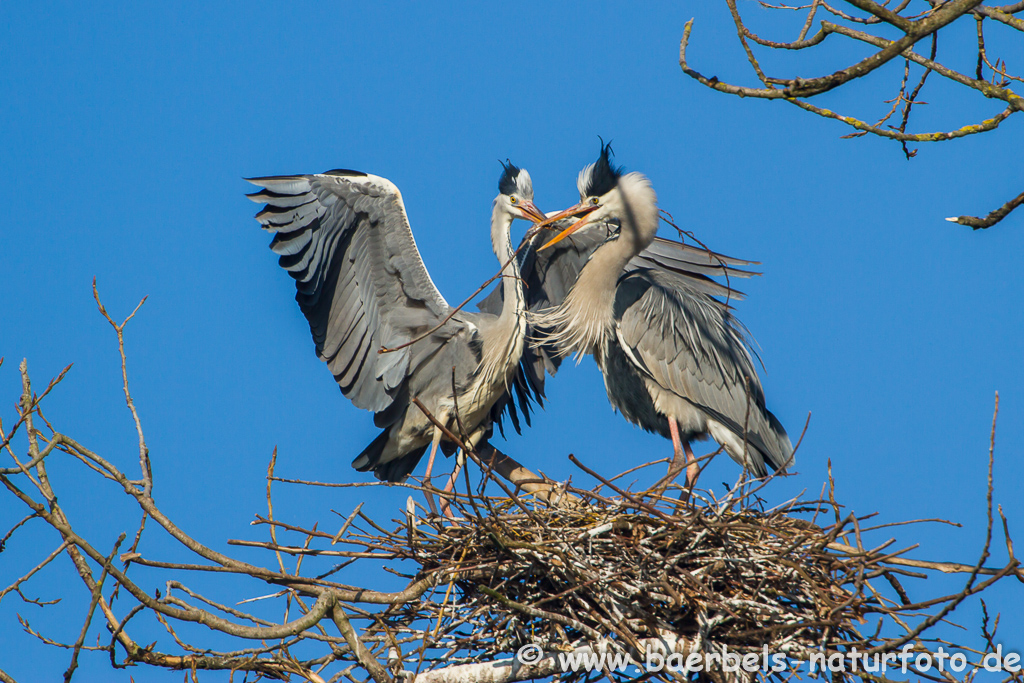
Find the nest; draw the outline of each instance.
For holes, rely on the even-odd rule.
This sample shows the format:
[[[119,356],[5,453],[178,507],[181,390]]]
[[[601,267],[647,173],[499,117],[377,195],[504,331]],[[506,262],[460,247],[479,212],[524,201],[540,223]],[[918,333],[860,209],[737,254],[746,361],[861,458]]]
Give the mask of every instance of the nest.
[[[761,679],[783,681],[827,659],[832,680],[893,680],[858,668],[902,650],[937,661],[959,657],[973,670],[981,669],[979,653],[995,650],[995,627],[984,610],[980,641],[972,646],[953,642],[939,629],[955,606],[1007,575],[1024,580],[1007,535],[1008,563],[1003,567],[985,567],[992,529],[976,566],[904,558],[913,545],[893,552],[891,538],[871,548],[866,541],[879,530],[916,522],[888,522],[868,527],[868,516],[844,515],[829,486],[827,500],[794,500],[769,510],[757,493],[768,482],[742,481],[722,499],[680,490],[682,501],[659,492],[624,490],[572,460],[601,483],[597,488],[551,487],[539,500],[501,484],[506,496],[486,496],[487,475],[473,493],[458,494],[453,505],[457,519],[417,514],[412,497],[404,520],[391,532],[373,523],[374,532],[354,523],[342,540],[417,566],[409,584],[430,587],[416,602],[394,605],[374,617],[372,632],[385,632],[393,645],[388,658],[397,673],[412,653],[403,653],[403,643],[418,643],[415,671],[436,674],[429,681],[462,681],[457,673],[492,676],[494,662],[506,661],[505,681],[560,676],[565,680],[588,679],[594,672],[566,668],[558,653],[587,652],[628,657],[632,668],[602,669],[600,675],[620,680],[634,679],[653,649],[720,664],[700,670],[682,669],[684,679],[724,681]],[[905,577],[928,578],[940,572],[968,575],[961,592],[914,601],[901,582]],[[506,662],[528,644],[540,649],[549,668],[518,672]],[[736,676],[724,663],[726,655],[745,659],[756,655],[757,664]],[[646,677],[678,681],[680,669],[646,670]],[[912,665],[903,672],[926,674]]]
[[[633,501],[590,500],[586,505],[525,510],[507,505],[467,525],[433,527],[430,533],[419,527],[406,542],[423,575],[443,572],[456,592],[436,613],[443,620],[472,627],[449,630],[449,646],[477,649],[486,659],[531,643],[548,650],[570,651],[584,643],[603,641],[634,656],[643,654],[642,640],[672,634],[700,649],[761,653],[763,645],[770,642],[777,651],[796,652],[861,640],[852,626],[863,619],[865,599],[842,587],[846,578],[858,575],[864,562],[828,549],[835,538],[817,525],[794,516],[794,506],[768,512],[755,509],[707,506],[683,507],[669,515],[648,502],[633,497]]]

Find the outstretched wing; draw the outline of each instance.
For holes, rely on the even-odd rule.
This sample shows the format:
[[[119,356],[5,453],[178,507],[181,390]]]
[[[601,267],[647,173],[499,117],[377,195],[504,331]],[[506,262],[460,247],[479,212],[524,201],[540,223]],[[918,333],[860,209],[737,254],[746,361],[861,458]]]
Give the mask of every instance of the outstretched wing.
[[[254,201],[267,203],[256,217],[266,231],[275,233],[270,248],[280,256],[279,263],[296,280],[296,299],[310,326],[318,356],[328,364],[344,395],[360,408],[378,412],[388,408],[408,377],[412,346],[392,353],[378,354],[379,349],[400,346],[440,322],[451,309],[428,275],[413,237],[399,189],[387,179],[354,171],[338,170],[322,174],[255,178],[248,181],[264,189],[248,196]]]
[[[773,469],[785,466],[793,450],[779,421],[766,409],[764,394],[748,349],[743,328],[728,310],[675,274],[655,270],[639,269],[622,277],[617,291],[615,305],[617,339],[636,368],[662,388],[684,398],[730,429],[742,440],[745,426],[748,442],[764,455]]]

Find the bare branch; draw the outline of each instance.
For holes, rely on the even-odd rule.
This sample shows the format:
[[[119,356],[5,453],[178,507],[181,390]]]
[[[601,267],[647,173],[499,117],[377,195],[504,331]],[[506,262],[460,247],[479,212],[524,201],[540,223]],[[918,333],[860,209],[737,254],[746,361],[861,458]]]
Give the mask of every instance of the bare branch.
[[[969,216],[950,217],[945,220],[971,227],[976,230],[981,229],[987,229],[1001,220],[1012,211],[1024,203],[1024,191],[1020,194],[989,214],[984,218]]]
[[[723,499],[695,490],[689,505],[624,484],[626,472],[609,477],[570,459],[601,485],[591,490],[548,481],[485,444],[476,451],[424,409],[424,414],[477,462],[483,474],[475,488],[466,467],[465,490],[451,492],[452,520],[425,514],[413,499],[389,528],[354,507],[336,533],[279,519],[270,484],[333,485],[276,476],[273,456],[267,471],[267,514],[253,523],[270,526],[270,541],[240,539],[229,543],[263,551],[272,569],[216,552],[180,528],[162,512],[142,481],[131,481],[107,458],[56,430],[45,448],[32,423],[41,410],[24,363],[18,417],[26,435],[22,454],[6,443],[18,467],[0,474],[8,506],[24,505],[27,511],[5,535],[57,531],[62,543],[3,591],[56,611],[73,602],[32,600],[21,593],[29,581],[46,581],[47,568],[59,555],[68,554],[89,598],[85,619],[69,633],[42,634],[22,620],[27,636],[72,652],[64,678],[69,682],[87,653],[106,652],[112,667],[146,666],[180,670],[195,681],[199,671],[253,672],[257,677],[339,681],[389,683],[400,678],[421,683],[503,683],[549,676],[576,678],[564,655],[621,654],[642,665],[644,651],[657,645],[663,653],[718,655],[723,650],[759,656],[765,647],[786,655],[786,670],[764,674],[765,682],[784,683],[814,654],[887,652],[909,642],[916,652],[933,653],[938,644],[969,657],[974,668],[994,645],[998,623],[985,608],[980,641],[953,645],[931,632],[960,604],[984,593],[1009,575],[1024,582],[1005,518],[999,510],[1008,557],[1003,567],[988,565],[994,523],[995,412],[990,440],[986,504],[989,526],[976,564],[907,559],[915,544],[871,536],[899,525],[947,521],[875,522],[842,510],[830,478],[819,500],[794,499],[767,510],[756,494],[768,481],[742,482]],[[126,535],[121,533],[111,551],[102,552],[74,526],[54,482],[88,486],[102,477],[118,484],[115,495],[136,501],[144,514],[132,547],[114,563]],[[137,551],[144,520],[151,518],[169,532],[186,555],[180,563],[146,559]],[[382,560],[390,561],[383,569],[403,579],[403,590],[388,592],[327,580],[345,566],[373,561],[375,568],[352,574],[371,584]],[[928,595],[926,582],[904,587],[899,580],[908,574],[926,579],[940,572],[967,574],[964,587],[953,595]],[[156,619],[167,631],[149,646],[138,643],[128,631],[139,614]],[[231,599],[190,589],[183,579],[211,572],[229,575],[214,583],[230,586]],[[241,605],[269,601],[285,608],[279,620],[247,612]],[[81,467],[84,477],[49,477],[46,467]],[[714,665],[703,674],[713,683],[734,683],[736,679]],[[97,630],[96,613],[109,631],[109,641],[86,644]],[[239,600],[236,577],[259,585]],[[117,604],[104,598],[104,584],[123,590]],[[641,676],[668,683],[675,674],[647,670]],[[518,662],[508,658],[527,646],[539,656]],[[207,641],[193,623],[216,631],[217,641]],[[864,683],[887,683],[884,677],[857,674]],[[298,556],[293,571],[286,571],[283,554]],[[132,563],[152,568],[128,578]],[[76,457],[41,459],[56,450]],[[163,594],[148,582],[161,575]],[[615,681],[622,672],[594,671]],[[59,600],[74,588],[60,585]],[[294,604],[302,616],[288,615]]]
[[[798,7],[760,3],[769,9],[806,10],[807,14],[797,40],[790,42],[770,40],[756,34],[745,25],[735,0],[725,0],[737,29],[740,44],[761,87],[751,87],[722,82],[716,77],[707,77],[691,67],[687,61],[687,49],[693,25],[692,19],[686,23],[680,45],[679,64],[684,73],[707,87],[729,95],[785,101],[815,115],[845,123],[857,131],[842,137],[857,137],[868,134],[898,141],[908,160],[918,152],[907,147],[908,143],[944,142],[996,130],[1009,116],[1024,111],[1024,99],[1007,86],[1014,81],[1024,82],[1024,77],[1008,73],[1005,64],[998,59],[993,63],[986,53],[982,23],[987,17],[1019,31],[1024,31],[1024,21],[1013,15],[1022,10],[1019,3],[998,7],[989,6],[978,0],[931,2],[927,10],[915,17],[902,14],[911,2],[903,0],[894,8],[869,0],[846,0],[847,4],[869,16],[856,16],[822,0]],[[951,130],[932,132],[906,132],[914,104],[923,104],[919,98],[928,78],[933,73],[975,91],[984,98],[1001,100],[1007,105],[1002,112],[976,123],[965,124]],[[810,78],[795,77],[779,78],[766,73],[748,41],[770,50],[812,51],[832,35],[840,35],[876,48],[874,53],[834,73]],[[813,104],[809,100],[872,73],[896,57],[907,59],[902,83],[889,111],[874,124],[865,119]],[[975,19],[978,38],[978,56],[975,78],[944,65],[937,57],[938,33],[961,18],[969,18]],[[1024,201],[1018,196],[983,218],[962,216],[948,220],[977,229],[990,227],[1001,220]],[[818,32],[807,38],[811,25],[820,7],[842,22],[821,21]],[[908,94],[906,85],[911,61],[925,68],[917,84]],[[932,39],[930,55],[926,58],[914,51],[914,44],[928,37]],[[894,40],[867,32],[879,30],[881,24],[904,34]],[[902,104],[904,108],[899,126],[883,126]],[[983,66],[991,71],[991,80],[984,78]]]

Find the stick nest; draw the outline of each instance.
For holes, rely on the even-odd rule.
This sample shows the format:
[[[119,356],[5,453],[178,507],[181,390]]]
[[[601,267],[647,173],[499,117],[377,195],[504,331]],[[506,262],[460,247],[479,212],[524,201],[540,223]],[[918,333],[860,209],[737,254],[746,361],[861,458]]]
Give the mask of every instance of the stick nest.
[[[985,611],[981,644],[956,644],[932,631],[958,604],[1008,575],[1024,580],[1007,534],[1008,563],[1000,568],[982,566],[990,550],[991,526],[981,558],[975,566],[903,558],[913,547],[892,551],[892,537],[871,549],[866,540],[881,529],[913,522],[891,522],[868,527],[867,518],[844,513],[829,489],[828,499],[790,502],[770,510],[756,494],[765,482],[745,482],[721,499],[695,495],[689,504],[651,493],[622,490],[589,470],[603,483],[594,490],[564,487],[568,501],[553,505],[530,502],[524,494],[500,497],[460,494],[453,506],[460,516],[453,522],[434,515],[418,516],[411,504],[399,528],[382,534],[349,534],[393,558],[413,561],[419,570],[409,580],[434,586],[416,604],[388,611],[385,630],[418,638],[420,667],[437,670],[451,665],[502,660],[529,643],[548,653],[585,650],[627,654],[640,663],[654,641],[683,656],[746,655],[784,654],[783,670],[762,669],[760,679],[785,681],[814,657],[873,658],[908,645],[913,653],[961,653],[977,669],[977,654],[995,649],[995,628]],[[901,582],[906,577],[931,578],[941,572],[967,575],[961,592],[915,602]],[[563,680],[583,679],[586,673],[561,670]],[[712,681],[727,680],[720,670],[705,670]],[[836,680],[865,680],[847,669]],[[658,680],[674,679],[675,673],[648,673]],[[627,673],[606,671],[608,678],[627,680]],[[889,680],[884,674],[869,677],[871,681]],[[602,492],[607,485],[616,495],[609,498]]]
[[[843,587],[850,577],[863,573],[865,561],[827,549],[834,538],[817,525],[793,516],[794,509],[767,511],[700,506],[666,514],[647,503],[631,506],[612,501],[591,501],[586,505],[558,508],[496,510],[471,524],[435,527],[432,533],[414,530],[409,548],[423,575],[442,572],[457,592],[437,613],[442,619],[456,611],[475,625],[474,633],[457,639],[473,638],[491,656],[531,642],[547,650],[568,650],[582,643],[608,639],[624,651],[643,652],[638,641],[667,633],[740,651],[752,648],[758,652],[767,641],[787,650],[816,648],[824,642],[836,644],[858,639],[853,624],[862,620],[866,598]]]

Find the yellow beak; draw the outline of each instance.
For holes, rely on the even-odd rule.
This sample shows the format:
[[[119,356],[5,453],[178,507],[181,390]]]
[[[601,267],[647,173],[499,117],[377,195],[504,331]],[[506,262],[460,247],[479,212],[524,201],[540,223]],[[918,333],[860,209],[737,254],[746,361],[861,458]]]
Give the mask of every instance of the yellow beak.
[[[547,218],[543,212],[532,202],[528,201],[523,201],[517,206],[527,219],[533,221],[535,224],[543,222],[547,220]]]
[[[585,216],[560,232],[554,237],[544,244],[538,251],[548,248],[577,231],[589,223],[589,219],[586,215],[600,208],[600,205],[590,204],[585,205],[581,203],[567,209],[547,219],[548,223],[553,223],[563,218],[575,216]]]

